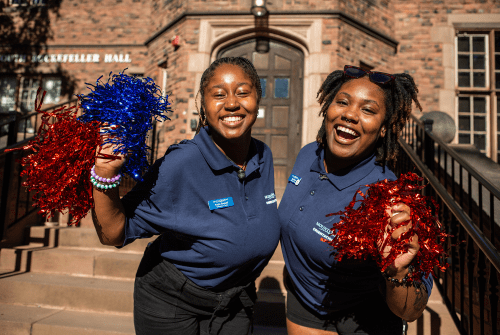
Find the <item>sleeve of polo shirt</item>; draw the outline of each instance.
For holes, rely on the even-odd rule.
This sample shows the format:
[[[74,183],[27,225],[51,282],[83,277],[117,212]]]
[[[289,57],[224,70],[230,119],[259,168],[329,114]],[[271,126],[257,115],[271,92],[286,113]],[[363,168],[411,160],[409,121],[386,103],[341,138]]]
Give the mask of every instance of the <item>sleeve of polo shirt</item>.
[[[433,278],[432,274],[428,274],[430,275],[426,278],[424,275],[422,278],[423,284],[425,285],[428,295],[428,299],[430,296],[432,291],[433,285]]]
[[[178,152],[183,151],[175,148],[171,148],[164,157],[156,161],[144,176],[143,181],[139,183],[121,199],[125,209],[126,218],[124,246],[139,238],[148,238],[154,235],[158,235],[165,231],[174,227],[176,218],[175,213],[172,192],[179,187],[178,183],[183,179],[178,175],[182,169]]]

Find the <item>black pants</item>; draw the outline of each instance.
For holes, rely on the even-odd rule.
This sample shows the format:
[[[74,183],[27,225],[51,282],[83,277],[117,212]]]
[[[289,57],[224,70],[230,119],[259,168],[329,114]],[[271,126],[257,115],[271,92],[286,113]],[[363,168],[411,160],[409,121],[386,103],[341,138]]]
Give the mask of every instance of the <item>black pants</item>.
[[[256,299],[255,285],[252,283],[244,287],[237,287],[221,293],[216,293],[198,286],[186,277],[173,265],[161,257],[158,248],[160,237],[151,246],[147,248],[139,267],[136,277],[134,291],[134,321],[136,334],[143,335],[157,334],[180,335],[245,335],[251,333],[253,310],[253,305]]]

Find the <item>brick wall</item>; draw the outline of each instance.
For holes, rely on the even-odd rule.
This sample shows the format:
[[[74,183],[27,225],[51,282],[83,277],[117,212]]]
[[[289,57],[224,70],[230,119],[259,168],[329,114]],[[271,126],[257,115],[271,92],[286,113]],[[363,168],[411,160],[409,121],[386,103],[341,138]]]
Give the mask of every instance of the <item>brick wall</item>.
[[[158,14],[152,16],[155,38],[148,44],[149,58],[146,73],[160,84],[161,71],[156,64],[167,58],[168,83],[167,91],[172,92],[170,99],[174,113],[172,121],[167,122],[161,130],[165,145],[174,143],[183,138],[189,138],[194,135],[190,129],[190,121],[198,116],[193,114],[194,108],[192,101],[198,89],[198,81],[188,70],[189,54],[198,52],[198,42],[200,38],[200,20],[206,16],[188,15],[171,25],[173,20],[187,13],[213,13],[218,15],[222,12],[238,12],[250,14],[251,0],[216,0],[212,1],[194,0],[172,0],[170,1],[152,1],[152,12]],[[361,61],[371,66],[386,69],[393,61],[395,50],[383,42],[367,35],[367,33],[353,27],[341,20],[329,18],[332,11],[339,11],[390,38],[394,35],[392,9],[387,0],[358,0],[354,1],[334,0],[269,0],[266,5],[270,13],[287,12],[317,13],[323,17],[322,40],[322,53],[330,55],[331,69],[335,69],[347,64],[358,65]],[[181,46],[175,50],[169,42],[175,34],[181,36]],[[323,73],[323,79],[329,73]],[[320,87],[314,88],[314,92]]]
[[[393,26],[392,9],[388,0],[268,0],[266,5],[268,10],[271,14],[274,12],[307,12],[331,10],[341,11],[350,16],[378,29],[389,36],[393,35]],[[250,14],[251,0],[152,0],[152,13],[157,13],[157,15],[152,15],[153,24],[153,28],[156,32],[168,24],[172,20],[185,12],[201,12],[205,13],[216,12],[245,12]]]
[[[61,2],[61,6],[58,12],[51,15],[51,24],[53,32],[53,39],[48,42],[51,44],[144,44],[145,40],[149,37],[151,28],[150,21],[151,5],[149,0],[66,0]]]
[[[37,10],[27,8],[3,7],[1,13],[2,17],[11,19],[12,24],[4,24],[3,28],[12,32],[8,37],[4,35],[0,41],[1,53],[7,55],[21,55],[25,62],[4,62],[0,63],[0,71],[9,73],[52,74],[62,74],[65,79],[64,84],[74,85],[70,93],[88,93],[85,87],[85,82],[94,83],[100,75],[106,77],[111,72],[118,72],[128,68],[128,73],[144,73],[144,65],[147,59],[146,39],[151,35],[150,13],[151,3],[147,0],[112,0],[108,1],[96,0],[67,0],[51,6]],[[18,43],[38,44],[38,46],[24,47]],[[61,96],[61,102],[71,99],[70,95]],[[30,21],[36,19],[31,23],[36,26],[30,28]],[[10,66],[15,63],[16,67]]]
[[[129,68],[129,73],[143,72],[154,79],[158,85],[163,86],[163,73],[158,64],[166,61],[168,77],[166,90],[170,92],[170,99],[174,113],[172,121],[168,122],[168,129],[175,125],[173,132],[160,129],[164,134],[169,133],[165,142],[172,143],[185,137],[191,137],[190,120],[197,117],[193,114],[194,106],[192,102],[197,91],[199,78],[189,73],[189,55],[198,52],[200,36],[200,20],[209,16],[187,16],[170,26],[173,20],[184,13],[218,13],[232,11],[246,13],[250,11],[251,0],[72,0],[61,1],[56,12],[50,12],[50,27],[44,30],[50,38],[46,42],[46,54],[53,55],[80,55],[71,62],[39,62],[35,70],[46,73],[59,71],[69,74],[76,85],[74,93],[86,93],[84,82],[94,82],[99,76]],[[450,27],[449,16],[456,14],[478,15],[492,13],[500,13],[500,3],[494,0],[398,1],[378,0],[268,0],[267,5],[273,19],[273,12],[303,12],[305,16],[322,11],[340,11],[376,32],[399,42],[396,55],[394,48],[348,22],[333,17],[325,13],[317,16],[322,20],[321,53],[329,57],[329,70],[339,69],[345,64],[357,65],[363,62],[379,70],[391,72],[407,72],[413,75],[420,89],[420,98],[425,111],[443,109],[443,92],[447,84],[446,70],[450,71],[449,60],[444,53],[445,46],[437,37],[440,27]],[[129,62],[104,62],[106,55],[121,55],[128,55]],[[176,35],[181,36],[181,46],[175,50],[169,40]],[[99,54],[99,62],[86,62],[89,55]],[[448,93],[452,94],[454,89],[448,89]],[[85,54],[85,63],[80,57]],[[16,17],[14,11],[8,15]],[[322,73],[323,78],[328,74]]]
[[[500,13],[500,2],[493,0],[458,0],[436,1],[410,1],[400,0],[394,1],[395,37],[399,42],[397,58],[394,67],[395,72],[407,72],[413,76],[420,90],[420,101],[425,111],[440,110],[440,91],[445,85],[445,67],[443,63],[451,60],[443,58],[443,42],[435,41],[440,27],[448,26],[448,16],[454,14],[468,14],[473,15],[493,13]]]
[[[195,19],[187,19],[172,27],[163,33],[161,38],[154,39],[148,46],[149,54],[146,70],[146,74],[155,80],[157,84],[163,87],[163,69],[158,67],[158,63],[166,61],[167,81],[167,85],[166,90],[169,95],[169,100],[173,112],[170,116],[171,120],[158,125],[159,136],[160,140],[158,151],[159,155],[163,154],[170,145],[186,138],[192,138],[194,134],[191,130],[190,121],[193,118],[198,119],[197,115],[193,114],[193,110],[188,109],[188,100],[194,98],[197,92],[198,84],[195,77],[188,72],[188,66],[189,54],[197,51],[198,44],[199,24],[199,20]],[[171,38],[176,35],[181,36],[180,47],[174,48],[171,43]]]

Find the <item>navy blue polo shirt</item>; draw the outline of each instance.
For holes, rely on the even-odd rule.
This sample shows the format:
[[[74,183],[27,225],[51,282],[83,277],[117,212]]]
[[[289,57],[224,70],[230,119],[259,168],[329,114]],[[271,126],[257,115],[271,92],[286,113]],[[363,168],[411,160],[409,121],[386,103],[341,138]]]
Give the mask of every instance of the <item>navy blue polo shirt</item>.
[[[358,189],[366,190],[365,186],[384,179],[395,180],[396,176],[388,169],[375,164],[375,156],[369,157],[350,170],[334,173],[326,173],[324,165],[324,151],[316,141],[307,145],[299,152],[288,184],[278,210],[281,224],[281,242],[284,258],[292,283],[291,290],[308,306],[324,316],[329,311],[342,310],[361,303],[367,294],[378,291],[380,281],[384,280],[376,262],[347,259],[338,262],[334,260],[334,250],[326,243],[321,241],[321,238],[330,239],[330,229],[334,223],[339,221],[339,216],[326,217],[327,214],[343,211],[352,199]],[[423,280],[430,295],[432,284],[432,277]]]
[[[172,263],[185,275],[199,286],[217,291],[222,291],[237,286],[244,285],[256,279],[268,262],[278,244],[280,231],[276,197],[274,191],[274,173],[271,151],[264,143],[252,138],[250,157],[246,169],[246,177],[241,181],[236,172],[240,169],[218,149],[209,136],[207,128],[203,128],[194,138],[170,147],[164,157],[158,160],[144,177],[144,182],[140,183],[122,199],[126,210],[125,245],[136,239],[162,234],[161,255]]]

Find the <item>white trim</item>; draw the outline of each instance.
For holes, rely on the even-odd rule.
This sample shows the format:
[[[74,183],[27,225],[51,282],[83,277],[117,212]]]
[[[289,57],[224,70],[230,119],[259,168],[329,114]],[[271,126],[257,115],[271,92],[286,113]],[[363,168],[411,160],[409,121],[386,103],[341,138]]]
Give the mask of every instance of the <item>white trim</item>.
[[[457,34],[455,37],[455,86],[457,90],[465,91],[470,89],[479,90],[490,90],[490,77],[489,54],[489,34],[480,33],[466,33],[465,36],[469,38],[470,45],[471,49],[467,54],[469,58],[470,65],[469,72],[471,74],[469,87],[458,87],[458,73],[460,70],[458,67],[458,58],[459,54],[458,47],[458,37],[463,37]],[[474,71],[473,64],[473,58],[474,54],[472,40],[475,36],[484,37],[485,48],[484,52],[485,58],[485,69],[478,71]],[[485,72],[485,87],[476,87],[472,85],[474,80],[473,76],[474,72]]]
[[[485,134],[486,140],[485,150],[484,154],[489,157],[490,153],[490,148],[492,147],[491,140],[491,132],[494,130],[496,134],[496,127],[495,130],[490,124],[491,114],[492,112],[490,100],[490,94],[476,94],[464,92],[460,94],[458,92],[455,97],[455,104],[456,108],[455,113],[455,120],[456,130],[454,142],[459,144],[459,132],[460,134],[459,125],[459,105],[458,101],[460,97],[468,97],[470,102],[470,108],[469,112],[470,122],[470,130],[468,131],[470,138],[470,144],[474,144],[474,134]],[[474,106],[473,97],[478,97],[485,98],[486,105],[485,107],[486,111],[485,118],[485,131],[483,132],[474,131],[474,112],[473,114]]]

